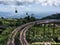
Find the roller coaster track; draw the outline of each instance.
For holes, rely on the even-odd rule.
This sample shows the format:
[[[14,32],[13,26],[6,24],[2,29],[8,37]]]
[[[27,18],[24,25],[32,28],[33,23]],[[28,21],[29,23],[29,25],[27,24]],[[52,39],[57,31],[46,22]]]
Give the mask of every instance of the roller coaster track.
[[[43,24],[48,23],[55,23],[60,22],[60,18],[59,20],[57,19],[51,19],[49,20],[40,20],[28,23],[22,25],[15,29],[10,36],[9,41],[8,39],[7,45],[15,45],[15,42],[14,44],[16,34],[20,31],[20,38],[19,41],[20,39],[20,44],[23,45],[29,45],[27,41],[26,40],[26,31],[35,24],[41,24],[45,23]]]

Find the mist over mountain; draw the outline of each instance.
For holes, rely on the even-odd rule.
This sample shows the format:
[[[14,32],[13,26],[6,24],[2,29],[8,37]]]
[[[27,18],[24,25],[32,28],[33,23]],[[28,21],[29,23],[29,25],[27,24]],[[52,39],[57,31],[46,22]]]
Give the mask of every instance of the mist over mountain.
[[[3,18],[9,17],[10,14],[11,16],[11,13],[7,12],[0,12],[0,17],[5,17]]]
[[[57,14],[53,14],[49,16],[44,17],[41,19],[60,19],[60,13],[55,13]]]
[[[1,17],[8,18],[22,18],[26,16],[27,16],[26,13],[26,12],[21,13],[17,14],[8,12],[0,12],[0,19]],[[39,18],[39,19],[43,17],[50,16],[48,15],[56,14],[56,12],[49,12],[37,13],[28,12],[29,17],[30,16],[32,16],[31,14],[35,14],[33,16],[37,18]]]

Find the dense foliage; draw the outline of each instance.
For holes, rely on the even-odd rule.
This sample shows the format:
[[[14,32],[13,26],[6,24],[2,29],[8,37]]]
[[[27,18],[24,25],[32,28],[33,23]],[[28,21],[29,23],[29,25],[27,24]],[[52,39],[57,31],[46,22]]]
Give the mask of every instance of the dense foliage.
[[[27,15],[26,17],[18,19],[19,18],[7,18],[1,17],[0,20],[0,45],[6,45],[7,40],[8,40],[10,35],[15,28],[25,23],[32,22],[30,21],[35,21],[37,19],[35,17]],[[17,38],[16,36],[15,40]],[[18,36],[18,35],[17,34],[17,36]]]
[[[41,25],[37,25],[29,29],[26,35],[27,36],[27,40],[29,43],[34,43],[34,42],[60,42],[60,39],[57,38],[60,38],[59,34],[60,35],[60,27],[57,27],[55,28],[55,33],[53,34],[53,29],[52,26],[50,25],[50,27],[48,27],[48,24],[46,25],[46,27],[45,27],[45,32],[44,32],[44,26],[41,26]],[[45,34],[44,33],[45,33]]]
[[[12,33],[13,30],[19,26],[25,23],[32,22],[38,20],[33,16],[34,14],[32,14],[32,16],[29,16],[29,14],[28,13],[26,13],[26,17],[23,18],[20,18],[18,19],[18,18],[4,18],[2,17],[0,18],[0,45],[6,45],[6,43],[8,41],[10,34]],[[43,32],[43,27],[37,26],[31,28],[31,29],[29,29],[29,31],[27,32],[27,39],[29,43],[31,43],[36,41],[37,42],[47,41],[48,40],[52,41],[51,38],[45,37],[46,39],[43,39],[44,37],[43,36],[45,35],[43,33],[45,33]],[[52,16],[48,16],[41,19],[60,19],[60,14],[53,14]],[[19,45],[19,40],[18,39],[19,38],[19,33],[16,34],[15,41],[17,41],[18,43],[15,44]],[[57,36],[55,35],[55,37],[51,36],[51,33],[49,32],[49,33],[47,32],[47,34],[46,34],[47,36],[50,36],[50,37],[55,38],[53,41],[58,38],[55,38]],[[60,32],[59,32],[60,31],[60,28],[58,28],[59,30],[57,32],[59,34]],[[47,29],[47,26],[46,29]],[[39,29],[37,30],[37,29]],[[59,35],[58,36],[59,36]]]

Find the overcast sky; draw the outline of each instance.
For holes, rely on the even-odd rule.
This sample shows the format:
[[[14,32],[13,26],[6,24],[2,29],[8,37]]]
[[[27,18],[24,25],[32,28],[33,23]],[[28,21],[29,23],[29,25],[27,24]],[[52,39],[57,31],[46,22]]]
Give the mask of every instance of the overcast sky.
[[[0,0],[0,12],[7,12],[14,13],[15,9],[15,7],[18,11],[18,13],[26,12],[31,11],[29,12],[33,12],[36,13],[34,12],[38,13],[49,12],[60,12],[60,0]]]

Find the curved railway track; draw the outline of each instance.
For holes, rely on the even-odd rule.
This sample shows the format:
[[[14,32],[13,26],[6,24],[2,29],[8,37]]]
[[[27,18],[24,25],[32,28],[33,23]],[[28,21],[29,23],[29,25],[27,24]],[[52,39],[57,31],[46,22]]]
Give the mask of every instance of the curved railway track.
[[[31,23],[27,23],[25,24],[20,26],[14,30],[10,36],[9,41],[8,39],[7,45],[15,45],[14,41],[16,40],[14,39],[18,31],[20,31],[25,28],[25,27],[29,25],[34,24],[34,22],[29,22]]]
[[[43,24],[48,23],[55,23],[60,22],[60,18],[59,20],[57,19],[53,19],[49,20],[41,20],[33,22],[27,23],[23,25],[20,26],[14,30],[10,36],[9,41],[8,39],[7,45],[15,45],[14,41],[16,40],[14,39],[16,35],[18,32],[19,30],[20,32],[20,37],[19,41],[20,39],[20,44],[23,45],[28,45],[28,42],[26,40],[26,31],[35,24],[41,24],[45,23]]]
[[[35,24],[31,24],[31,25],[25,27],[20,33],[20,39],[21,45],[28,45],[28,42],[26,40],[26,32],[29,28],[33,26]]]

